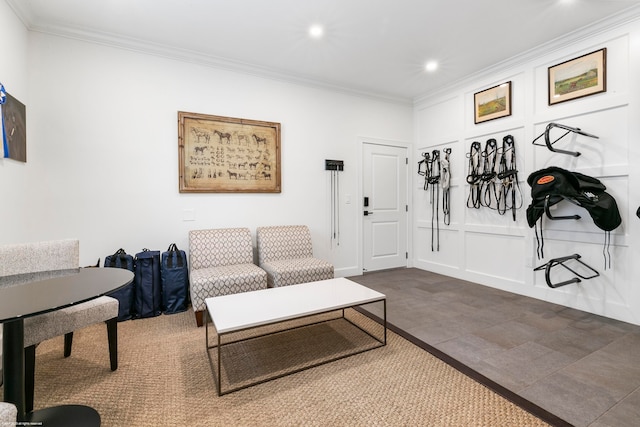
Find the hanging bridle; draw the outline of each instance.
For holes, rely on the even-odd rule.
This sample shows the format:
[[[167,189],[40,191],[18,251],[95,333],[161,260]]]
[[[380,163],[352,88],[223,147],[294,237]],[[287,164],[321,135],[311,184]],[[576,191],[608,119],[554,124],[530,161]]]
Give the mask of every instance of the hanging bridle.
[[[512,212],[513,221],[516,221],[516,210],[521,208],[523,204],[523,197],[520,189],[518,180],[516,160],[515,142],[513,136],[507,134],[503,139],[499,165],[499,171],[497,177],[500,181],[500,189],[498,197],[498,211],[502,216],[509,208]],[[509,201],[509,192],[511,196]],[[517,200],[519,195],[519,203]]]
[[[441,186],[443,190],[443,212],[444,216],[443,221],[445,225],[450,225],[450,181],[451,177],[450,164],[450,160],[451,148],[446,148],[442,151],[444,152],[444,157],[441,161],[441,167],[442,173],[441,182]]]
[[[425,177],[425,181],[423,187],[424,190],[431,188],[430,201],[432,208],[431,229],[432,227],[431,244],[431,251],[439,251],[439,206],[441,170],[440,150],[433,150],[431,154],[427,153],[422,153],[423,159],[418,164],[418,174]]]
[[[467,156],[469,160],[468,173],[466,180],[470,187],[470,192],[467,201],[467,207],[479,209],[481,206],[480,198],[481,192],[481,185],[482,175],[480,171],[481,165],[481,142],[474,141],[471,145],[470,150]]]
[[[436,239],[436,250],[439,251],[439,206],[440,186],[439,186],[441,174],[440,154],[440,150],[433,150],[431,156],[429,170],[429,175],[427,178],[428,185],[431,185],[430,201],[432,208],[431,229],[432,227],[431,240],[431,250],[434,251],[434,238]],[[434,236],[434,228],[438,234]]]
[[[484,149],[482,153],[483,163],[483,172],[481,176],[481,192],[482,196],[481,205],[489,208],[494,208],[497,204],[496,178],[497,141],[492,138],[486,141]]]
[[[430,168],[431,162],[429,153],[424,152],[426,153],[422,153],[423,159],[418,162],[418,174],[425,177],[425,180],[423,185],[423,189],[426,190],[428,189],[428,180],[430,173]]]

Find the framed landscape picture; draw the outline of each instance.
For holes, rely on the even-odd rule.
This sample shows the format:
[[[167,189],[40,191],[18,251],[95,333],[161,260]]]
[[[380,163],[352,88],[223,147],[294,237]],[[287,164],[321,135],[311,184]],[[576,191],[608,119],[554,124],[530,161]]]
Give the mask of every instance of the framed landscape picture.
[[[185,112],[178,112],[179,183],[180,193],[193,192],[210,192],[281,193],[280,140],[280,123],[216,116]]]
[[[548,104],[551,105],[594,94],[606,91],[606,47],[597,51],[583,55],[548,68]]]
[[[511,81],[510,81],[479,92],[474,94],[474,101],[475,123],[477,124],[491,120],[504,117],[511,115]]]

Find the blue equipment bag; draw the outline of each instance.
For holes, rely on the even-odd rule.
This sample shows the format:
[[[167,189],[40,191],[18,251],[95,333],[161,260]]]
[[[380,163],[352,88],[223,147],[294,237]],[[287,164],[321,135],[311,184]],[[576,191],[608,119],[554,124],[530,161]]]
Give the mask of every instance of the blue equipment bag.
[[[122,321],[131,319],[133,315],[134,291],[134,283],[132,283],[106,295],[113,297],[119,301],[118,321]],[[113,254],[105,257],[104,267],[109,268],[123,268],[134,272],[134,260],[133,256],[126,253],[124,249],[121,248]]]
[[[162,301],[160,271],[160,252],[143,249],[143,251],[136,254],[135,269],[135,277],[134,281],[135,285],[134,314],[135,318],[141,318],[152,317],[160,315],[162,311]]]
[[[161,260],[161,275],[164,314],[173,314],[187,310],[188,304],[188,297],[189,281],[186,255],[184,251],[178,249],[176,244],[174,243],[169,246],[167,251],[162,253]]]

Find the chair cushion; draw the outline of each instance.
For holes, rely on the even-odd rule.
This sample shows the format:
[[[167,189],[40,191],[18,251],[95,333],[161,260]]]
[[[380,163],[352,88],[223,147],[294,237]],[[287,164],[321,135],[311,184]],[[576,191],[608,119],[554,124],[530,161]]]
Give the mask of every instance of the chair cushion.
[[[195,230],[189,231],[189,252],[190,260],[189,265],[192,270],[217,266],[240,264],[253,263],[253,250],[251,234],[249,228],[229,228],[225,229],[215,229]]]
[[[256,237],[258,253],[258,263],[259,265],[276,260],[313,257],[312,242],[310,232],[307,226],[301,225],[290,225],[286,226],[280,226],[258,227],[256,231]]]
[[[204,299],[211,297],[263,289],[267,288],[267,273],[262,269],[252,263],[212,267],[191,271],[190,279],[191,295],[192,303],[194,311],[200,311],[205,309]]]
[[[24,319],[24,333],[25,347],[37,344],[45,340],[61,335],[104,321],[117,317],[119,305],[118,300],[107,296],[102,297],[61,309]]]
[[[334,277],[334,269],[332,264],[326,261],[316,258],[308,257],[306,258],[300,258],[285,260],[277,260],[262,264],[261,267],[267,272],[268,286],[273,287],[284,286],[301,283],[330,279]]]

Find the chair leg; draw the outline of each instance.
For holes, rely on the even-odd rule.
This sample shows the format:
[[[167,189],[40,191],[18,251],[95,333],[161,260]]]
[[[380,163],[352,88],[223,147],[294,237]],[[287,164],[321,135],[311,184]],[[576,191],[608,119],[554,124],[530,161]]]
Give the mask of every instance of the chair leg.
[[[70,356],[71,355],[73,336],[73,332],[71,332],[64,335],[64,356],[65,358]]]
[[[203,312],[202,310],[200,311],[195,311],[196,323],[198,327],[204,326],[203,325]]]
[[[33,411],[34,403],[35,370],[35,363],[36,345],[32,345],[24,349],[25,361],[25,409],[26,413]]]
[[[112,372],[116,370],[118,366],[118,357],[117,322],[117,317],[106,321],[108,338],[109,350],[110,363]]]

